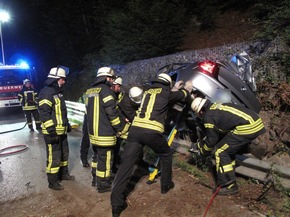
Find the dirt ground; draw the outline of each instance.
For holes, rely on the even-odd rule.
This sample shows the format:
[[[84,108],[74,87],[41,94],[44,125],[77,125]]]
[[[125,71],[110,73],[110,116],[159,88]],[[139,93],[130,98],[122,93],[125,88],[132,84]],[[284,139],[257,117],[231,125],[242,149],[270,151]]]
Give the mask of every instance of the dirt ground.
[[[202,216],[215,217],[243,217],[266,216],[288,216],[282,212],[283,207],[278,207],[281,202],[282,198],[280,194],[272,189],[267,192],[259,201],[258,198],[262,196],[263,190],[263,185],[240,177],[238,183],[239,183],[240,193],[233,196],[216,196],[210,207],[209,204],[213,196],[211,189],[214,185],[209,173],[204,173],[207,181],[201,181],[197,178],[189,173],[174,166],[173,179],[176,187],[163,196],[160,192],[160,184],[157,178],[157,182],[151,185],[146,184],[147,178],[147,169],[142,169],[134,175],[130,183],[131,188],[131,192],[128,197],[128,208],[120,215],[126,217],[138,216],[143,217],[173,217],[177,216],[188,217]],[[111,216],[110,197],[110,192],[101,194],[97,192],[95,188],[91,186],[89,180],[86,186],[77,181],[83,177],[78,177],[76,173],[76,181],[62,181],[65,188],[63,191],[54,191],[47,188],[41,192],[36,194],[32,194],[26,197],[0,204],[0,209],[1,217],[33,217],[44,216],[67,217],[88,217],[95,216],[104,217]],[[175,160],[187,161],[189,156],[175,154]],[[90,169],[83,168],[88,175],[86,178],[90,177]],[[280,210],[275,213],[275,209]]]

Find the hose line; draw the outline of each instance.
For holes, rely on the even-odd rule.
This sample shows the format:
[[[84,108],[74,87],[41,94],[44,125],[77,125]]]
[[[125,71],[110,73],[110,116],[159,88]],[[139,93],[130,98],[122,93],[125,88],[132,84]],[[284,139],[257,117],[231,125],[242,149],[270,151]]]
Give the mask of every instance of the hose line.
[[[206,215],[215,197],[218,193],[221,187],[221,185],[219,186],[218,187],[214,193],[210,201],[204,214],[204,217],[206,217]]]
[[[27,124],[26,122],[25,125],[22,127],[17,129],[6,131],[0,132],[0,134],[3,134],[12,132],[24,129]]]

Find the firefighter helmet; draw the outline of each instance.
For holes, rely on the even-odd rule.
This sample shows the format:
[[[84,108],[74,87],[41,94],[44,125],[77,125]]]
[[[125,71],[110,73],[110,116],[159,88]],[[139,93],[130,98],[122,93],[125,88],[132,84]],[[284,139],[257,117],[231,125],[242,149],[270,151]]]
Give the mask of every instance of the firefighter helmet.
[[[170,84],[171,87],[172,85],[172,80],[170,76],[168,74],[164,73],[160,73],[157,77],[157,79],[159,79],[166,82],[166,83]]]
[[[97,76],[95,77],[105,76],[114,77],[115,75],[115,70],[113,68],[107,67],[102,67],[100,68],[99,68],[97,72]]]
[[[30,83],[32,82],[28,79],[26,79],[24,80],[23,81],[24,86],[26,83]]]
[[[194,99],[191,105],[191,109],[196,113],[199,113],[202,108],[207,100],[208,99],[204,99],[202,98],[198,97]]]
[[[67,76],[69,72],[69,68],[64,66],[57,66],[59,67],[55,67],[51,68],[51,69],[47,77],[50,78],[66,78],[66,74]]]
[[[117,78],[113,81],[113,85],[118,85],[122,86],[122,78],[123,77],[120,76],[116,77]]]
[[[140,88],[136,86],[135,86],[131,88],[130,88],[129,92],[129,96],[132,101],[138,104],[140,104],[142,99],[143,94],[143,90]]]

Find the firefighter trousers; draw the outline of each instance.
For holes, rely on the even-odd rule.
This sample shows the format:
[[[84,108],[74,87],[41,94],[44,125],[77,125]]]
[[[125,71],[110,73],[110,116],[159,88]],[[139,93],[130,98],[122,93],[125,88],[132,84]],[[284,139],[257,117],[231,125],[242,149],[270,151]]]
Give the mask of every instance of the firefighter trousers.
[[[59,142],[57,143],[52,143],[51,141],[51,137],[48,135],[44,135],[47,151],[47,159],[46,170],[49,184],[54,184],[59,181],[61,181],[61,177],[67,175],[68,175],[68,164],[69,148],[67,138],[67,134],[58,136],[59,138]]]
[[[246,150],[249,143],[256,138],[259,134],[257,133],[249,135],[238,135],[234,134],[231,132],[229,132],[215,145],[214,152],[216,164],[217,179],[216,182],[218,186],[223,185],[221,186],[225,186],[231,183],[236,181],[235,170],[235,154],[242,151]]]
[[[90,147],[90,143],[88,131],[87,126],[87,118],[84,118],[82,129],[82,136],[80,144],[80,158],[82,162],[87,162],[88,158],[89,149]]]
[[[92,145],[93,151],[94,153],[92,159],[92,166],[91,170],[93,178],[93,180],[96,179],[97,184],[97,188],[99,188],[106,187],[111,185],[110,180],[113,161],[114,150],[114,146],[103,147],[101,146]]]
[[[38,129],[40,129],[41,124],[38,110],[36,109],[32,110],[24,110],[24,112],[28,126],[31,129],[33,129],[32,115],[35,121],[36,127]]]
[[[132,175],[133,174],[134,166],[137,161],[141,155],[145,145],[149,147],[155,151],[160,157],[160,163],[162,172],[161,177],[161,185],[166,186],[170,184],[172,180],[172,156],[173,152],[168,145],[166,138],[162,134],[152,130],[136,127],[132,126],[129,133],[126,145],[125,144],[124,150],[121,156],[121,163],[118,170],[113,182],[112,188],[111,199],[111,206],[123,206],[125,198],[124,191],[125,193],[126,186]]]

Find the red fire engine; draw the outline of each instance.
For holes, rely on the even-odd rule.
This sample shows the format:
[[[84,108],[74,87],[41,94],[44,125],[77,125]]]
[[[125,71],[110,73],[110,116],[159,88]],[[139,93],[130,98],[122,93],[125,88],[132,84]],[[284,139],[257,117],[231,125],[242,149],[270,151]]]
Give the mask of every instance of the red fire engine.
[[[24,79],[28,79],[32,81],[32,82],[36,79],[34,69],[30,69],[28,65],[3,65],[5,66],[0,66],[0,108],[4,108],[20,106],[20,104],[18,100],[18,92],[22,89],[23,85],[23,81]]]

